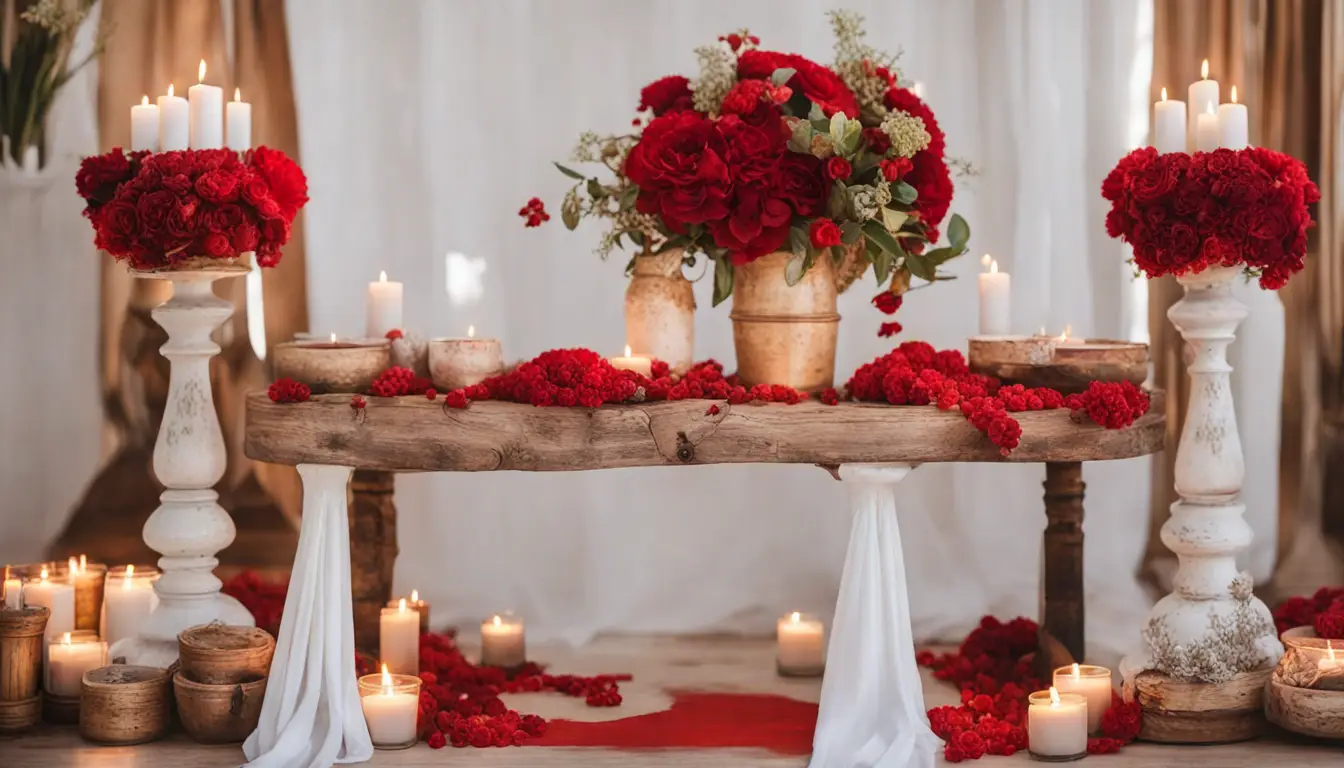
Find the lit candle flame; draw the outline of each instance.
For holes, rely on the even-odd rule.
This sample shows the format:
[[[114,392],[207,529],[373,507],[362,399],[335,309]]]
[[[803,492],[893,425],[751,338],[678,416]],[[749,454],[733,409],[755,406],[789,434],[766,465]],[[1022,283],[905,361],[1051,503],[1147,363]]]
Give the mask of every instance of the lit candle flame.
[[[1209,103],[1206,108],[1206,113],[1210,115],[1216,115],[1215,108],[1213,104]]]
[[[501,616],[495,615],[492,620],[493,626],[498,627],[502,625]]]
[[[337,339],[336,335],[333,331],[330,335],[330,343],[336,343],[336,339]]]
[[[1066,325],[1064,330],[1056,340],[1060,342],[1066,341],[1070,338],[1071,330],[1071,325]],[[1075,677],[1077,674],[1077,663],[1074,666]]]
[[[800,623],[800,612],[793,612],[791,615],[791,623],[796,624]]]
[[[473,325],[469,325],[468,332],[468,338],[474,338],[475,330]]]
[[[1167,90],[1164,86],[1161,90],[1161,101],[1168,101]]]
[[[1335,656],[1335,652],[1333,648],[1331,640],[1327,639],[1328,660],[1333,663],[1336,659]]]
[[[632,352],[631,347],[627,344],[624,348],[624,357],[630,357]]]
[[[167,90],[167,97],[174,97],[174,87],[171,82]]]
[[[1208,80],[1209,64],[1208,59],[1204,59],[1202,63],[1201,68],[1201,80]]]
[[[381,681],[382,693],[385,695],[393,695],[393,685],[390,673],[386,664],[382,664],[381,669]]]
[[[206,63],[204,59],[201,59],[198,68],[198,83],[203,83],[205,78],[206,70]]]
[[[1072,665],[1072,677],[1077,681],[1080,677],[1080,666],[1077,662]]]
[[[987,268],[987,272],[992,273],[998,273],[997,262],[990,254],[985,254],[981,260],[982,265]]]
[[[407,600],[403,598],[399,600],[398,609],[398,613],[403,613],[407,612]]]
[[[84,573],[87,569],[87,555],[81,554],[79,558],[79,563],[80,571]]]
[[[1231,103],[1235,104],[1238,100],[1237,99],[1237,89],[1235,85],[1231,85]]]
[[[79,574],[80,570],[78,560],[73,556],[68,559],[68,571],[73,575]]]
[[[1051,686],[1049,690],[1051,701],[1051,707],[1058,707],[1061,703],[1060,697],[1056,688]]]
[[[414,602],[419,602],[418,594],[418,590],[413,589],[411,595],[411,600],[414,604]]]
[[[236,87],[234,97],[234,102],[241,102],[240,88]]]
[[[40,581],[45,582],[48,580],[48,570],[47,566],[43,565],[40,572]]]
[[[385,271],[380,271],[380,275],[379,282],[382,283],[387,283],[387,275]]]
[[[71,633],[65,631],[62,638],[62,644],[67,646],[71,645]]]
[[[142,106],[147,105],[149,104],[149,100],[147,95],[142,95],[142,99],[141,104]]]
[[[128,564],[125,568],[125,573],[121,583],[122,583],[122,590],[129,590],[132,584],[134,573],[134,565]]]

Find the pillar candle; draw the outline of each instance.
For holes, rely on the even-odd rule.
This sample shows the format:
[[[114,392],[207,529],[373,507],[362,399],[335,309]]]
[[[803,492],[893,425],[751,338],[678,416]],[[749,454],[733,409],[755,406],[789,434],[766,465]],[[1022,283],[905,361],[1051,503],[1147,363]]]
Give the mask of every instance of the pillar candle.
[[[1166,88],[1161,88],[1161,100],[1154,104],[1153,133],[1153,146],[1159,153],[1182,152],[1187,148],[1187,115],[1185,102],[1177,100],[1168,100]]]
[[[1057,760],[1080,757],[1086,754],[1088,733],[1087,701],[1084,696],[1074,693],[1060,693],[1053,687],[1046,691],[1033,692],[1029,697],[1028,728],[1029,751],[1033,755]]]
[[[1188,109],[1190,115],[1196,116],[1209,112],[1216,112],[1220,93],[1218,81],[1208,79],[1209,66],[1207,58],[1201,65],[1201,80],[1192,83],[1188,89]],[[1198,151],[1196,131],[1197,120],[1189,123],[1187,131],[1187,151]]]
[[[223,93],[222,88],[205,84],[206,64],[202,59],[198,71],[198,84],[189,88],[188,95],[190,117],[189,126],[189,144],[192,149],[217,149],[223,147]]]
[[[11,576],[9,566],[6,566],[4,571],[3,590],[2,594],[4,600],[3,604],[5,609],[12,610],[17,610],[22,608],[22,603],[21,599],[22,591],[22,583],[20,579]]]
[[[174,95],[174,86],[169,84],[166,95],[158,97],[157,104],[159,111],[159,150],[165,151],[187,150],[189,143],[189,105],[187,99]]]
[[[226,124],[226,147],[241,152],[251,149],[252,104],[241,101],[240,89],[236,88],[233,101],[229,102],[225,108]]]
[[[97,631],[103,604],[104,583],[107,570],[105,565],[95,563],[89,564],[85,555],[80,555],[78,559],[70,557],[68,569],[69,579],[75,589],[75,629]]]
[[[1206,111],[1202,112],[1196,116],[1195,141],[1195,150],[1201,152],[1210,152],[1216,150],[1219,146],[1219,133],[1218,116],[1212,106]]]
[[[646,377],[652,377],[652,359],[647,356],[632,356],[630,345],[625,345],[625,356],[613,357],[609,361],[613,368],[632,371]]]
[[[410,608],[405,599],[400,599],[396,608],[385,608],[381,610],[379,640],[382,663],[395,674],[414,675],[419,674],[419,628],[420,622],[418,612]]]
[[[391,601],[387,605],[388,608],[398,608],[401,601],[404,600],[409,608],[416,611],[419,615],[419,627],[422,634],[429,631],[430,609],[430,605],[424,600],[419,598],[418,591],[413,589],[409,597]]]
[[[159,148],[160,110],[158,105],[149,103],[148,95],[144,95],[140,104],[131,107],[131,150],[156,152]]]
[[[1053,675],[1053,686],[1061,693],[1076,693],[1084,696],[1087,702],[1088,732],[1093,734],[1099,730],[1102,717],[1111,705],[1112,689],[1112,678],[1111,671],[1104,667],[1089,665],[1074,664],[1055,669]]]
[[[110,648],[123,639],[137,635],[144,622],[158,604],[158,599],[153,584],[158,575],[157,568],[137,569],[133,564],[120,568],[113,568],[106,578],[101,628],[101,635]]]
[[[23,600],[26,606],[41,606],[50,609],[50,615],[46,628],[46,637],[50,638],[75,630],[75,591],[73,585],[63,581],[53,580],[50,576],[48,567],[43,565],[39,579],[28,581],[23,588]]]
[[[402,329],[403,317],[403,283],[388,281],[386,272],[382,271],[378,282],[370,283],[368,289],[368,298],[366,324],[366,337],[371,338],[383,338],[389,330]]]
[[[1237,103],[1237,90],[1235,84],[1231,89],[1231,102],[1219,105],[1217,113],[1218,141],[1220,147],[1233,150],[1245,149],[1248,145],[1248,111],[1245,105]]]
[[[794,612],[779,619],[777,623],[777,670],[782,676],[813,676],[820,675],[824,668],[824,625],[820,620]]]
[[[64,632],[59,639],[54,639],[47,648],[46,681],[45,690],[52,695],[67,697],[78,697],[81,693],[83,676],[88,671],[106,666],[106,644],[100,640],[94,631]]]
[[[981,263],[988,267],[988,271],[978,275],[979,303],[979,333],[983,336],[1001,336],[1010,334],[1011,320],[1011,288],[1010,275],[1005,272],[999,272],[996,260],[986,254]]]
[[[507,615],[496,615],[481,624],[481,665],[508,668],[518,667],[526,662],[524,623],[520,618]]]
[[[433,339],[428,343],[427,360],[433,382],[440,391],[450,391],[477,384],[487,378],[502,374],[504,366],[501,343],[498,339],[488,338],[476,339],[474,326],[469,326],[467,337]]]
[[[378,748],[404,748],[413,745],[417,738],[416,730],[418,714],[420,681],[418,677],[389,674],[388,666],[384,664],[380,675],[367,675],[358,679],[362,711],[367,724],[371,743]]]

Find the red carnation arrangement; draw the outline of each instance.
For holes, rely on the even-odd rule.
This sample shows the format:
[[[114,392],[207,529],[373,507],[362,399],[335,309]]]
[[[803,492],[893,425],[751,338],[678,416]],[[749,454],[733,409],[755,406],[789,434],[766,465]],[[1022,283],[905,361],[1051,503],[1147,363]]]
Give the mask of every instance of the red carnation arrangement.
[[[688,261],[703,253],[715,263],[713,303],[717,305],[732,293],[735,268],[780,250],[792,254],[782,277],[795,285],[820,257],[864,269],[871,263],[878,283],[908,284],[911,276],[933,282],[942,263],[965,252],[970,228],[956,215],[946,225],[947,246],[935,249],[953,193],[943,135],[930,109],[914,92],[902,86],[894,58],[865,44],[862,17],[838,10],[830,15],[836,37],[834,65],[824,66],[797,54],[762,50],[759,39],[742,29],[696,51],[701,70],[694,79],[676,75],[661,78],[642,89],[634,132],[618,136],[583,135],[575,152],[575,161],[604,164],[613,181],[557,166],[576,182],[561,206],[562,221],[572,230],[585,217],[605,218],[611,226],[597,250],[604,257],[626,240],[641,253],[683,248]],[[519,212],[530,227],[546,220],[536,198]]]
[[[308,200],[306,179],[300,168],[282,152],[263,146],[247,151],[241,159],[234,150],[216,149],[124,153],[120,148],[84,159],[76,176],[77,191],[86,202],[84,213],[94,228],[96,246],[138,270],[169,269],[190,259],[230,259],[254,250],[258,266],[274,267],[281,258],[281,247],[289,241],[294,218]]]
[[[1132,245],[1134,264],[1149,277],[1193,274],[1214,266],[1242,267],[1249,276],[1258,277],[1261,287],[1275,291],[1304,268],[1307,231],[1314,225],[1308,207],[1321,197],[1302,163],[1284,154],[1263,148],[1161,154],[1150,147],[1138,149],[1123,158],[1102,183],[1102,195],[1112,206],[1106,218],[1107,233]]]
[[[1306,597],[1300,596],[1290,597],[1274,609],[1273,614],[1277,631],[1281,633],[1298,626],[1310,626],[1314,628],[1318,636],[1327,639],[1344,639],[1344,587],[1321,587],[1313,595]]]

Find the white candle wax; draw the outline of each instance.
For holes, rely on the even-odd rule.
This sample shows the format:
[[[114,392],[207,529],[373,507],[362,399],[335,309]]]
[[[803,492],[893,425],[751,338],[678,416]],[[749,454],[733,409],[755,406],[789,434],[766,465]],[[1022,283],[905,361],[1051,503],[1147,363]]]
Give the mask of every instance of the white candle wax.
[[[1248,145],[1248,111],[1245,105],[1237,103],[1237,91],[1236,86],[1231,86],[1231,102],[1219,105],[1217,113],[1218,139],[1220,147],[1235,150],[1245,149]]]
[[[240,89],[235,89],[234,100],[227,103],[225,107],[226,137],[226,147],[241,152],[251,148],[252,104],[241,101]]]
[[[108,574],[105,586],[101,633],[110,648],[122,639],[137,635],[145,620],[158,604],[158,599],[153,587],[153,581],[158,572],[154,569],[137,572],[133,564],[121,569],[116,569]]]
[[[1154,104],[1153,147],[1160,153],[1183,152],[1187,146],[1187,115],[1185,101],[1167,99],[1167,92],[1164,87],[1161,92],[1162,99]]]
[[[1189,114],[1195,116],[1210,112],[1215,112],[1220,99],[1219,81],[1208,79],[1208,62],[1206,58],[1203,63],[1201,69],[1201,80],[1194,82],[1189,86],[1187,99]],[[1186,143],[1187,151],[1197,151],[1198,147],[1196,134],[1197,120],[1189,123]]]
[[[626,344],[624,356],[613,357],[609,361],[612,366],[619,370],[629,370],[646,377],[652,377],[652,358],[645,356],[632,356],[630,346]]]
[[[1080,756],[1086,753],[1088,732],[1087,700],[1084,696],[1074,693],[1058,693],[1054,687],[1047,692],[1043,691],[1032,693],[1029,698],[1028,725],[1028,737],[1029,749],[1032,754],[1047,757],[1063,757]]]
[[[1197,115],[1196,119],[1195,140],[1195,150],[1201,152],[1210,152],[1219,148],[1219,133],[1218,116],[1210,107],[1210,111],[1203,112]]]
[[[526,660],[524,624],[519,618],[497,615],[482,623],[481,628],[482,637],[481,646],[481,665],[509,668],[523,665]]]
[[[422,634],[429,631],[430,611],[430,607],[427,602],[419,597],[418,590],[413,589],[409,597],[390,601],[387,605],[388,608],[398,608],[401,600],[405,600],[409,609],[415,610],[418,614],[420,625],[420,631]]]
[[[419,699],[418,688],[414,683],[397,685],[393,682],[407,680],[403,677],[393,678],[385,664],[382,669],[381,682],[376,690],[368,690],[378,682],[378,676],[370,675],[360,679],[362,711],[368,727],[370,739],[376,748],[405,748],[415,743],[417,736],[416,732]]]
[[[380,273],[379,281],[369,284],[366,324],[366,338],[383,338],[389,330],[402,329],[403,315],[403,283],[387,281],[386,271]]]
[[[1076,693],[1084,696],[1087,703],[1088,731],[1093,734],[1099,730],[1102,717],[1111,705],[1112,691],[1111,671],[1104,667],[1089,665],[1074,664],[1070,666],[1057,668],[1053,675],[1053,686],[1061,693]]]
[[[28,582],[23,588],[23,600],[25,605],[31,607],[40,606],[48,608],[50,612],[45,632],[47,639],[75,630],[75,587],[69,583],[53,581],[49,578],[47,568],[43,567],[39,579]]]
[[[131,108],[131,151],[157,151],[159,146],[160,110],[156,104],[150,104],[147,95],[142,97],[142,103]]]
[[[106,665],[106,645],[92,632],[77,633],[72,637],[72,633],[66,632],[48,646],[45,690],[50,694],[67,697],[78,697],[81,693],[81,684],[83,676],[86,672]]]
[[[1000,336],[1009,334],[1011,325],[1011,282],[1009,273],[998,271],[997,261],[986,255],[981,261],[989,270],[978,275],[979,305],[979,333],[983,336]]]
[[[191,149],[217,149],[223,147],[223,91],[221,87],[204,84],[206,65],[202,59],[198,72],[198,84],[190,87],[188,91],[188,98],[190,110],[189,141]]]
[[[397,608],[383,608],[380,617],[380,651],[383,664],[394,674],[419,675],[419,634],[420,622],[418,612],[408,606],[404,599],[399,601]]]
[[[796,611],[779,619],[777,623],[777,669],[783,675],[816,675],[822,672],[824,665],[824,624],[819,620],[804,616]]]
[[[166,95],[158,97],[157,104],[159,111],[159,125],[158,134],[160,151],[175,151],[187,149],[189,144],[190,109],[187,99],[174,95],[174,87],[170,84]]]
[[[4,608],[11,610],[17,610],[21,608],[22,583],[19,579],[6,577],[3,582]]]

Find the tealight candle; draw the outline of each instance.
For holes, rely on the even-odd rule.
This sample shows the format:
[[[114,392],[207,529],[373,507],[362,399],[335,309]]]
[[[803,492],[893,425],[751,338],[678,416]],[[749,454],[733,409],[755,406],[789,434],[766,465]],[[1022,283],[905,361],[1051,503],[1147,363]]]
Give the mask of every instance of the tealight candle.
[[[409,607],[405,599],[400,599],[396,608],[385,608],[381,610],[379,640],[381,658],[386,667],[398,674],[415,675],[419,673],[419,634],[420,620],[417,612]]]
[[[402,601],[406,602],[407,606],[416,611],[419,615],[419,630],[422,634],[429,631],[430,605],[424,600],[419,598],[418,591],[413,589],[409,597],[396,600],[389,601],[386,607],[393,608],[397,608]]]
[[[978,276],[979,302],[979,333],[983,336],[1002,336],[1010,334],[1011,320],[1011,282],[1009,273],[999,271],[996,260],[987,254],[982,259],[982,263],[988,270]]]
[[[88,671],[105,666],[107,659],[107,645],[98,638],[97,632],[87,631],[63,632],[59,640],[54,640],[47,648],[46,676],[45,689],[49,694],[65,697],[76,697],[80,695],[83,676]]]
[[[275,378],[290,378],[308,385],[314,395],[338,392],[362,393],[367,391],[373,380],[391,365],[390,346],[386,339],[372,339],[355,341],[338,340],[334,332],[328,337],[298,339],[278,344],[272,349],[271,361]]]
[[[475,326],[469,326],[467,336],[463,338],[443,338],[430,340],[428,347],[428,360],[432,381],[441,392],[451,391],[480,383],[484,379],[499,375],[504,371],[501,341],[491,338],[475,338]]]
[[[75,589],[75,629],[98,631],[104,596],[104,584],[107,568],[104,564],[88,563],[86,555],[80,555],[78,559],[71,557],[68,562],[68,572]]]
[[[1112,691],[1112,680],[1111,671],[1105,667],[1090,665],[1075,664],[1055,669],[1053,675],[1053,687],[1062,693],[1074,693],[1083,695],[1087,700],[1088,733],[1094,733],[1099,730],[1102,717],[1111,705]]]
[[[824,670],[824,625],[820,620],[795,612],[778,619],[777,626],[777,671],[781,676],[794,677],[820,676]]]
[[[1079,346],[1084,344],[1084,339],[1071,336],[1071,325],[1066,325],[1064,331],[1059,336],[1054,339],[1055,346]]]
[[[366,323],[366,337],[380,339],[385,337],[388,331],[402,328],[403,320],[403,284],[399,282],[389,282],[385,271],[380,271],[379,281],[369,284]]]
[[[101,627],[101,634],[111,650],[122,639],[137,635],[143,623],[158,604],[158,597],[152,585],[159,574],[156,568],[137,568],[133,564],[111,569],[106,580]]]
[[[47,639],[75,630],[75,590],[73,585],[61,580],[54,579],[50,573],[48,566],[42,565],[39,579],[31,580],[23,586],[23,601],[28,607],[39,606],[49,608],[50,614],[46,627]]]
[[[631,371],[648,378],[652,378],[652,359],[647,356],[632,356],[630,345],[625,345],[625,356],[612,357],[609,361],[614,369]]]
[[[390,675],[388,666],[383,664],[381,674],[364,675],[358,681],[362,709],[373,746],[382,749],[398,749],[410,747],[416,743],[416,731],[421,680],[415,675]]]
[[[1047,761],[1063,761],[1079,759],[1086,755],[1088,732],[1087,700],[1083,695],[1074,693],[1060,693],[1052,686],[1048,691],[1033,692],[1029,697],[1028,726],[1028,741],[1030,754],[1035,758]]]
[[[506,614],[496,615],[481,624],[481,665],[508,668],[518,667],[526,662],[524,622],[520,618]]]

